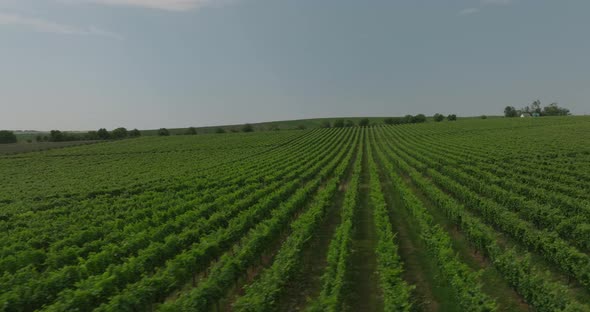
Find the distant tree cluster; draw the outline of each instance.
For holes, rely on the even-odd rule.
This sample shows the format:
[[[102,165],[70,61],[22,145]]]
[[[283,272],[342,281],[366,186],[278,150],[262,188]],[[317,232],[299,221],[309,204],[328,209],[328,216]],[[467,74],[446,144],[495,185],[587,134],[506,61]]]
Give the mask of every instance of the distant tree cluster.
[[[17,142],[17,138],[14,132],[6,130],[1,130],[0,133],[0,144],[4,144],[15,143]]]
[[[74,133],[57,130],[51,130],[48,136],[47,135],[43,136],[39,135],[35,138],[37,142],[62,142],[71,141],[94,140],[115,140],[129,138],[133,138],[141,136],[141,132],[137,129],[129,131],[125,128],[121,127],[115,129],[110,132],[104,128],[102,128],[96,131],[90,131],[86,133]]]
[[[445,118],[445,116],[439,113],[438,113],[433,116],[433,120],[436,122],[442,122]],[[457,115],[455,114],[451,114],[446,117],[446,119],[449,121],[456,121],[457,119]]]
[[[388,125],[413,124],[411,123],[422,123],[426,122],[426,116],[423,114],[419,114],[414,116],[410,115],[407,115],[403,117],[391,117],[384,119],[384,123]]]
[[[335,128],[354,127],[355,125],[354,121],[350,120],[338,119],[333,122],[333,127]],[[359,119],[358,125],[361,126],[365,126],[369,124],[369,120],[368,118],[364,118],[360,120]],[[325,127],[330,127],[329,121],[325,121],[323,123],[327,126]]]
[[[555,102],[548,105],[542,108],[540,100],[535,100],[530,106],[526,106],[520,109],[517,109],[512,106],[506,106],[504,110],[504,117],[517,117],[523,114],[528,114],[542,116],[566,116],[570,114],[569,109],[561,107]]]

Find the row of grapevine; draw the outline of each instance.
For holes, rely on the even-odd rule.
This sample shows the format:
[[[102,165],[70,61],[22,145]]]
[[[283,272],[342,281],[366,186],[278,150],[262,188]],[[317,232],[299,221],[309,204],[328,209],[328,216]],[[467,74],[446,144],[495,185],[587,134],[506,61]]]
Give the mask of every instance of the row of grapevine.
[[[525,186],[515,183],[510,183],[509,179],[493,179],[482,170],[456,162],[447,166],[444,165],[452,156],[445,152],[440,154],[434,149],[427,150],[416,147],[410,149],[407,144],[401,143],[403,138],[399,138],[399,145],[409,151],[413,151],[412,155],[420,162],[430,168],[434,168],[443,174],[452,178],[463,185],[467,186],[481,196],[492,199],[501,205],[509,208],[517,213],[524,219],[533,223],[539,228],[557,232],[560,236],[574,245],[584,248],[590,246],[587,238],[590,233],[590,204],[587,210],[580,210],[585,206],[572,207],[563,202],[550,202],[554,205],[542,204],[536,201],[545,196],[530,196],[542,191],[531,191],[531,186]],[[520,195],[514,194],[516,190],[523,190]],[[508,187],[499,187],[508,183]],[[495,182],[499,180],[509,182]],[[464,168],[470,168],[469,172]],[[526,197],[522,195],[530,195]]]
[[[389,178],[397,192],[399,192],[401,200],[404,206],[410,213],[413,219],[406,222],[412,222],[419,230],[424,241],[429,249],[431,254],[435,258],[444,277],[453,288],[458,303],[467,311],[493,311],[497,307],[495,301],[482,291],[478,273],[474,272],[462,262],[458,258],[453,250],[451,240],[448,234],[439,225],[434,222],[432,217],[422,203],[406,185],[395,169],[386,160],[381,150],[377,150],[377,160],[388,173]],[[376,141],[374,130],[371,133],[371,144],[374,146],[380,146]]]
[[[373,209],[376,230],[378,241],[376,250],[378,265],[377,271],[384,302],[384,311],[412,311],[411,295],[414,288],[402,279],[403,266],[398,251],[398,247],[395,242],[395,236],[390,222],[389,215],[383,192],[385,192],[379,180],[379,175],[373,154],[373,146],[367,149],[367,156],[369,163],[370,187],[370,198]]]
[[[472,244],[492,260],[492,264],[499,270],[507,281],[538,311],[586,311],[589,307],[581,305],[569,296],[565,286],[553,282],[543,273],[535,269],[529,261],[529,257],[525,255],[520,256],[513,250],[506,249],[497,243],[497,236],[493,229],[483,223],[469,212],[465,207],[443,191],[439,189],[414,168],[408,165],[405,160],[398,156],[398,151],[392,143],[384,139],[387,144],[387,156],[398,167],[400,172],[408,175],[416,185],[438,208],[442,210],[449,219],[458,225]]]
[[[352,157],[354,148],[351,148],[344,160],[339,160],[338,166],[335,170],[334,176],[327,181],[326,185],[316,196],[308,210],[302,214],[291,226],[291,234],[281,247],[271,267],[264,271],[259,278],[246,290],[246,294],[236,302],[235,310],[249,310],[253,308],[258,311],[269,304],[280,289],[281,281],[288,278],[289,271],[294,267],[293,262],[303,243],[308,240],[315,227],[321,220],[323,216]],[[259,253],[267,247],[269,242],[283,227],[276,224],[279,223],[283,224],[289,219],[283,214],[276,214],[274,218],[258,226],[244,238],[244,242],[237,245],[233,253],[224,255],[213,267],[207,278],[190,291],[174,301],[161,306],[162,311],[202,311],[206,310],[223,296],[227,290],[252,262],[257,258]]]
[[[13,287],[12,291],[2,296],[2,302],[7,302],[8,306],[14,305],[18,306],[29,307],[34,306],[36,301],[40,304],[49,300],[59,291],[79,280],[83,278],[85,274],[92,274],[93,271],[88,272],[88,268],[94,268],[96,265],[87,266],[87,264],[94,263],[103,263],[108,266],[110,261],[118,259],[119,248],[116,247],[110,250],[106,249],[102,252],[89,258],[90,261],[83,262],[77,267],[67,266],[60,270],[55,272],[48,272],[45,278],[32,278],[31,274],[23,276],[31,278],[22,281],[27,282],[20,287]],[[169,239],[163,244],[150,245],[150,249],[137,253],[145,259],[149,259],[149,255],[154,255],[150,257],[158,257],[160,262],[165,259],[158,249],[152,247],[157,247],[161,250],[168,250],[170,253],[179,248],[179,243],[189,244],[190,240],[182,239],[182,235],[180,239]],[[243,201],[241,205],[234,205],[234,211],[238,211],[239,207],[246,207],[252,204],[255,199],[265,193],[255,192],[259,194],[250,196],[251,199]],[[150,268],[145,265],[151,262],[146,262],[140,258],[135,257],[130,259],[136,263],[136,267],[144,271]],[[187,232],[186,238],[199,239],[198,228]],[[163,229],[163,234],[170,234],[171,227],[165,224],[155,230]],[[301,164],[294,164],[294,168],[287,168],[287,172],[294,172],[292,170]],[[151,242],[149,236],[144,236],[143,242]],[[89,279],[85,284],[90,285],[97,279]],[[207,206],[201,211],[204,212],[213,207]],[[110,268],[110,272],[108,276],[117,271]],[[119,274],[119,280],[124,277]],[[120,272],[134,272],[126,270]],[[217,218],[221,221],[226,222],[221,218]],[[158,231],[152,231],[152,233],[158,233]],[[173,248],[168,248],[171,246],[178,246]],[[97,261],[90,260],[95,258]],[[129,268],[130,264],[125,265]],[[272,187],[266,189],[272,190]],[[199,210],[189,212],[198,212]],[[181,229],[178,225],[176,228]],[[293,173],[297,174],[297,170]]]
[[[338,311],[343,310],[343,301],[345,294],[350,262],[350,257],[352,245],[352,237],[354,229],[354,219],[359,203],[359,183],[362,166],[362,162],[364,147],[364,132],[363,138],[359,145],[350,180],[345,194],[341,212],[341,222],[336,230],[328,248],[327,257],[327,264],[322,279],[323,285],[319,297],[310,305],[309,310],[318,311]]]
[[[444,186],[446,190],[452,193],[469,207],[473,209],[477,208],[478,213],[488,222],[509,235],[528,248],[537,252],[566,273],[577,279],[583,285],[590,288],[590,256],[573,247],[553,232],[542,230],[536,228],[528,222],[520,219],[518,215],[496,201],[481,196],[470,189],[470,184],[463,185],[456,182],[449,177],[441,174],[437,171],[432,169],[425,170],[435,183]],[[506,199],[501,196],[499,200]],[[539,207],[533,207],[534,210]]]
[[[178,275],[177,270],[194,274],[200,272],[212,260],[248,231],[251,227],[268,215],[274,207],[289,198],[301,185],[304,181],[313,177],[321,168],[321,162],[308,169],[296,179],[282,186],[268,195],[258,200],[256,204],[249,207],[245,205],[232,207],[228,211],[236,210],[240,212],[234,218],[228,219],[220,218],[221,224],[228,225],[207,232],[204,236],[195,236],[199,240],[184,244],[184,248],[167,249],[165,244],[159,248],[160,252],[148,253],[146,259],[151,259],[159,257],[161,263],[170,256],[162,256],[166,250],[169,255],[175,257],[166,262],[165,269],[157,272],[163,274],[141,279],[146,273],[151,274],[145,269],[156,266],[148,266],[149,262],[137,257],[127,262],[117,270],[109,270],[103,274],[88,279],[75,290],[66,290],[50,308],[57,311],[82,306],[95,306],[107,300],[116,290],[120,292],[125,286],[139,281],[140,285],[149,284],[158,281],[158,285],[149,290],[151,295],[147,296],[143,287],[140,299],[144,301],[156,298],[177,287],[190,276]],[[248,207],[247,209],[240,211],[241,207]],[[172,241],[176,240],[173,236]],[[91,292],[92,296],[87,295]]]

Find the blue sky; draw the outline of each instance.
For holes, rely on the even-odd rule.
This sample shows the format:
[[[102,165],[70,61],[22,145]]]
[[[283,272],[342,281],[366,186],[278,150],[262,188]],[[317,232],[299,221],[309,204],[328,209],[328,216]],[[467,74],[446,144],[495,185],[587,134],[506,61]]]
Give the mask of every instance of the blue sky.
[[[0,129],[85,130],[106,127],[150,128],[195,126],[335,116],[392,116],[410,114],[456,113],[460,115],[500,114],[506,105],[525,106],[538,97],[545,104],[556,101],[578,114],[590,114],[590,0],[354,0],[0,0]]]

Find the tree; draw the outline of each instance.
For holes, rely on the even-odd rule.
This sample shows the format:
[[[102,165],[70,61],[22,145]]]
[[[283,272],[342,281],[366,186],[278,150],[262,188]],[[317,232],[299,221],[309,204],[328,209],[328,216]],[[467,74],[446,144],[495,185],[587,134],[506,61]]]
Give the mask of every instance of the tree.
[[[451,114],[447,116],[447,120],[450,121],[456,121],[457,119],[457,115],[455,114]]]
[[[219,127],[219,129],[218,127],[215,131],[215,133],[220,134],[224,133],[226,132],[224,128]]]
[[[320,126],[322,128],[330,128],[331,126],[330,121],[326,120],[324,122],[323,120]]]
[[[51,130],[50,133],[49,140],[53,142],[59,142],[64,141],[64,135],[61,131],[57,130]]]
[[[487,116],[485,115],[481,115],[480,118],[483,119],[487,119]]]
[[[84,135],[84,139],[89,140],[97,140],[99,139],[97,131],[89,131]]]
[[[97,132],[98,138],[101,140],[106,140],[110,139],[110,133],[104,128],[100,128]]]
[[[185,135],[196,135],[197,133],[197,132],[196,128],[192,127],[190,127],[186,130]]]
[[[517,117],[518,115],[518,113],[516,109],[512,106],[506,106],[504,110],[504,116],[507,117],[511,118],[512,117]]]
[[[141,132],[137,129],[136,128],[132,130],[129,133],[129,137],[134,138],[139,137],[141,136]]]
[[[384,123],[387,125],[393,125],[395,123],[395,119],[391,117],[386,118],[384,119]]]
[[[168,136],[170,135],[169,131],[165,128],[160,128],[157,133],[159,137],[160,136]]]
[[[122,139],[127,138],[128,134],[128,133],[127,129],[123,127],[121,127],[114,129],[111,133],[111,137],[114,139]]]
[[[303,124],[301,124],[297,126],[296,129],[299,130],[305,130],[306,128],[307,127]]]
[[[367,118],[363,118],[358,122],[359,126],[364,127],[366,127],[370,125],[370,120]]]
[[[412,123],[414,122],[414,118],[413,116],[408,114],[404,116],[402,124],[403,123]]]
[[[35,138],[36,143],[37,142],[41,142],[43,141],[43,137],[41,135],[37,135]]]
[[[17,142],[17,138],[14,132],[6,130],[1,130],[0,133],[0,144],[4,144],[15,143]]]
[[[254,132],[254,129],[252,125],[250,124],[246,124],[242,127],[242,131],[245,132]]]
[[[442,114],[436,113],[433,118],[435,122],[440,122],[444,120],[444,116]]]
[[[426,122],[426,116],[423,114],[419,114],[412,117],[412,123],[422,123]]]
[[[547,116],[566,116],[570,114],[569,109],[565,108],[559,107],[558,103],[555,103],[555,102],[543,108],[542,115]]]
[[[541,105],[541,101],[537,99],[532,104],[530,110],[531,113],[536,113],[540,115],[542,112]]]
[[[335,121],[333,126],[337,128],[341,128],[344,127],[344,120],[340,119],[339,119]]]

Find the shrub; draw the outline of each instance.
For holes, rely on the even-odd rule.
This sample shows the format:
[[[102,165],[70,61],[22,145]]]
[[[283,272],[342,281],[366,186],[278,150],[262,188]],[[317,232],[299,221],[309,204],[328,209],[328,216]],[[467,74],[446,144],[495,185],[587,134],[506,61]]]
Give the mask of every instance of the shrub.
[[[451,114],[447,116],[447,120],[452,121],[456,121],[457,119],[457,118],[456,114]]]
[[[122,139],[127,137],[128,136],[128,132],[126,128],[122,127],[121,127],[114,129],[111,133],[112,139]]]
[[[433,118],[435,122],[440,122],[444,120],[444,116],[442,114],[436,113]]]
[[[186,130],[185,134],[188,135],[196,135],[197,133],[197,132],[196,128],[192,127],[190,127]]]
[[[370,122],[368,118],[364,118],[359,121],[359,126],[364,127],[366,127],[370,125]]]
[[[165,128],[160,128],[157,133],[159,137],[160,136],[168,136],[170,135],[169,131]]]
[[[134,137],[139,137],[141,136],[141,132],[137,129],[134,129],[129,132],[129,137],[136,138]]]
[[[249,124],[245,124],[242,128],[242,131],[245,132],[254,132],[254,130],[253,126]]]
[[[2,130],[1,132],[0,130],[0,144],[16,143],[17,142],[17,138],[15,134],[11,131],[6,130]]]
[[[422,123],[426,122],[426,116],[423,114],[419,114],[412,117],[412,123]]]

